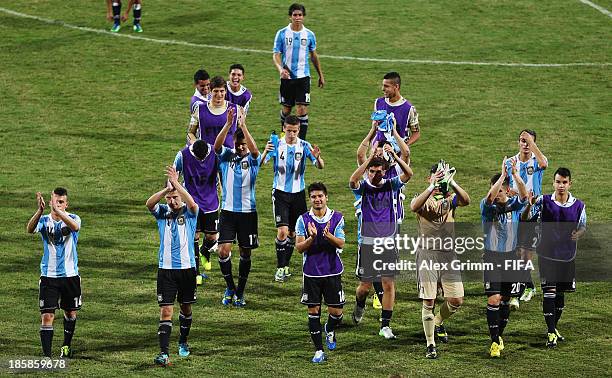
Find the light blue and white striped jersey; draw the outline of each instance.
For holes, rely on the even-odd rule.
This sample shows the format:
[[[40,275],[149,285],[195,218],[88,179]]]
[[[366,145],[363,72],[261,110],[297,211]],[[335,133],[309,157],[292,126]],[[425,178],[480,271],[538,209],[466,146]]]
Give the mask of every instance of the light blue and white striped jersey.
[[[305,188],[304,176],[306,167],[306,159],[310,159],[316,165],[316,159],[312,152],[312,148],[310,143],[298,138],[296,143],[289,145],[283,137],[279,142],[273,164],[274,166],[274,173],[273,188],[288,193],[297,193],[303,191]]]
[[[486,198],[482,199],[480,204],[481,216],[485,240],[484,246],[486,250],[497,252],[511,252],[516,248],[518,237],[518,229],[521,213],[527,202],[526,200],[522,202],[517,195],[509,198],[503,207],[496,203],[490,204],[486,204]]]
[[[545,168],[540,167],[533,152],[530,158],[527,162],[520,161],[520,153],[513,157],[517,159],[517,163],[519,166],[519,174],[526,186],[527,191],[533,191],[534,195],[537,196],[541,195],[542,191],[542,182],[544,170]],[[518,192],[518,188],[511,174],[511,171],[507,171],[509,172],[510,187]],[[508,169],[510,169],[510,164],[508,161]]]
[[[309,54],[316,49],[316,41],[315,34],[304,26],[300,31],[296,32],[291,30],[291,23],[287,26],[276,33],[273,50],[274,53],[280,53],[283,66],[289,69],[291,75],[291,79],[296,79],[310,76],[309,59]]]
[[[191,213],[186,203],[181,210],[175,213],[171,210],[167,204],[157,204],[151,212],[153,216],[157,219],[160,239],[159,258],[159,263],[158,267],[161,269],[186,269],[195,267],[194,240],[198,212]]]
[[[218,154],[219,160],[219,171],[221,172],[222,196],[221,209],[227,211],[243,213],[256,212],[255,188],[261,160],[261,154],[256,159],[250,153],[241,158],[236,154],[235,150],[222,146],[222,151]]]
[[[41,234],[44,250],[41,262],[41,276],[53,278],[64,277],[72,277],[78,275],[78,265],[77,246],[79,231],[72,231],[62,220],[54,221],[50,214],[41,216],[34,231]],[[81,219],[75,214],[68,213],[68,216],[74,220],[79,226],[79,230],[81,225]]]

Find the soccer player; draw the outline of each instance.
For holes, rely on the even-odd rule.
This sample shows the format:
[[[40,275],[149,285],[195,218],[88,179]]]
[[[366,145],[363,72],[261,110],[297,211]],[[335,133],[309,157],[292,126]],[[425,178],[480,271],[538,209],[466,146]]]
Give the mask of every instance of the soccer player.
[[[393,147],[390,141],[384,140],[375,140],[377,133],[377,123],[375,122],[357,150],[357,165],[360,165],[367,160],[367,154],[368,150],[377,157],[382,158],[390,164],[387,170],[384,178],[389,179],[393,177],[401,175],[401,168],[393,159],[389,149]],[[392,136],[399,148],[400,156],[409,165],[410,153],[409,147],[399,135],[395,127],[392,132]],[[374,281],[373,286],[375,292],[372,297],[373,307],[376,309],[382,309],[382,298],[384,292],[381,281]],[[404,213],[403,200],[406,198],[401,188],[397,193],[397,195],[394,199],[394,203],[397,208],[398,224],[402,224]],[[356,215],[359,219],[361,200],[359,195],[356,195],[356,200],[354,204],[356,209]]]
[[[247,115],[252,97],[251,91],[241,84],[245,78],[245,74],[244,67],[240,64],[232,64],[229,69],[229,80],[227,83],[226,100],[243,108],[245,117]]]
[[[195,264],[197,274],[196,278],[197,284],[201,284],[206,275],[200,275],[200,254],[202,254],[204,270],[209,271],[212,267],[210,255],[217,245],[219,200],[217,191],[218,177],[218,160],[213,151],[212,146],[202,140],[198,140],[177,153],[173,165],[177,172],[183,176],[185,187],[199,207],[197,218],[196,234],[194,234]],[[204,233],[204,240],[200,249],[199,242],[201,232]],[[233,109],[228,117],[230,126],[233,120]]]
[[[298,137],[300,129],[300,120],[294,114],[286,117],[283,129],[285,136],[279,140],[279,144],[275,147],[271,142],[267,143],[262,159],[265,163],[273,156],[273,163],[274,175],[272,197],[272,203],[277,231],[276,245],[277,263],[277,269],[275,275],[275,282],[285,282],[291,275],[289,268],[291,258],[295,244],[295,225],[298,217],[307,211],[304,191],[305,187],[304,178],[307,158],[319,169],[324,169],[324,161],[321,156],[321,151],[317,145],[312,145]]]
[[[273,50],[273,60],[281,79],[279,98],[281,104],[280,121],[284,127],[286,117],[290,115],[293,107],[296,106],[296,111],[300,124],[300,131],[299,138],[305,141],[309,122],[308,115],[308,106],[310,102],[310,75],[309,56],[319,76],[318,86],[323,88],[325,81],[316,49],[316,41],[315,34],[303,25],[306,10],[303,4],[294,3],[289,7],[288,14],[290,18],[290,24],[276,33]]]
[[[208,72],[204,69],[200,69],[195,72],[194,77],[194,86],[195,90],[193,95],[190,101],[190,114],[194,113],[194,104],[197,102],[206,102],[210,101],[211,97],[210,88],[210,77]]]
[[[501,337],[508,321],[510,311],[509,304],[509,298],[519,296],[526,280],[525,275],[529,271],[521,270],[506,269],[505,263],[521,259],[516,254],[518,227],[520,215],[526,203],[528,195],[526,188],[517,168],[517,160],[513,158],[510,159],[511,174],[518,187],[518,196],[509,197],[510,191],[507,164],[508,159],[504,158],[501,168],[501,173],[494,175],[491,180],[491,187],[486,197],[482,199],[480,204],[481,216],[485,238],[485,250],[483,256],[483,262],[493,264],[493,270],[484,270],[484,284],[485,292],[488,297],[487,304],[487,319],[491,340],[490,357],[500,357],[500,352],[505,348]]]
[[[251,251],[258,247],[258,221],[255,197],[255,187],[261,161],[261,157],[255,142],[246,125],[245,118],[241,117],[239,128],[233,136],[235,148],[229,149],[223,145],[231,124],[227,122],[216,139],[214,146],[219,162],[219,170],[221,174],[222,194],[221,212],[219,222],[219,260],[220,268],[227,285],[222,301],[222,305],[229,306],[233,300],[234,307],[244,307],[246,303],[244,296],[244,292],[251,266]],[[238,286],[236,287],[232,273],[231,252],[231,245],[237,237],[240,254]],[[228,118],[234,116],[230,114]]]
[[[192,107],[192,115],[188,133],[189,144],[198,139],[201,139],[213,146],[217,136],[225,124],[228,120],[228,113],[229,109],[234,109],[234,113],[233,122],[223,145],[232,149],[234,145],[232,137],[236,129],[236,125],[239,114],[236,105],[231,103],[225,99],[226,91],[226,82],[224,78],[217,76],[210,81],[211,95],[211,100],[206,102],[196,101]]]
[[[304,254],[303,261],[303,282],[301,303],[308,306],[308,323],[312,341],[315,347],[315,354],[312,359],[312,363],[320,363],[327,359],[323,350],[320,319],[322,298],[323,297],[328,308],[328,319],[324,327],[326,342],[329,351],[336,349],[336,342],[335,329],[342,322],[345,299],[341,278],[344,268],[340,256],[345,243],[344,218],[342,214],[327,207],[328,198],[326,186],[320,182],[316,182],[309,185],[308,190],[311,207],[310,211],[304,213],[298,218],[296,228],[296,247],[299,252]]]
[[[526,186],[528,192],[533,194],[529,197],[535,200],[542,192],[542,180],[544,171],[548,165],[548,161],[536,144],[536,132],[532,130],[526,129],[520,132],[518,140],[519,151],[515,157],[518,162],[518,167],[520,175]],[[534,223],[522,221],[519,225],[519,250],[524,260],[531,262],[537,239]],[[531,300],[536,291],[530,274],[526,283],[526,287],[520,299],[526,302]],[[510,303],[511,309],[519,309],[519,302],[518,298],[512,298]],[[510,187],[515,193],[518,189],[514,180],[510,176]]]
[[[401,83],[401,78],[398,72],[390,72],[383,76],[382,89],[384,96],[376,99],[374,105],[374,111],[385,110],[389,113],[393,113],[396,123],[396,128],[401,138],[404,139],[409,146],[416,142],[420,136],[420,129],[417,111],[410,102],[405,99],[400,93]],[[380,134],[376,137],[380,139]],[[382,132],[378,131],[379,134]]]
[[[140,25],[142,8],[142,0],[130,0],[125,13],[121,16],[121,0],[107,0],[107,20],[115,22],[110,30],[112,32],[119,32],[121,27],[121,21],[128,21],[129,13],[133,5],[133,28],[134,32],[141,33],[143,32],[142,26]]]
[[[375,259],[390,263],[396,262],[398,258],[398,252],[395,246],[388,248],[384,243],[381,251],[376,251],[376,242],[389,238],[394,238],[397,233],[397,208],[393,204],[398,191],[411,177],[413,173],[408,164],[404,161],[391,149],[389,152],[402,169],[402,174],[389,179],[384,178],[389,164],[373,154],[353,172],[349,184],[354,194],[361,196],[360,229],[358,233],[361,240],[358,248],[356,274],[360,282],[356,290],[356,305],[352,315],[355,323],[359,323],[362,319],[365,309],[365,302],[373,281],[382,280],[384,294],[382,300],[382,320],[379,335],[387,339],[395,338],[390,326],[395,297],[395,271],[379,267],[374,264]],[[367,170],[367,178],[363,177]]]
[[[577,242],[585,233],[587,217],[584,203],[573,196],[570,191],[572,183],[570,170],[566,168],[560,168],[555,171],[553,184],[554,194],[538,196],[532,209],[528,204],[523,216],[530,216],[541,221],[542,227],[542,236],[537,251],[539,258],[539,268],[543,298],[543,311],[548,330],[546,345],[550,348],[557,347],[557,342],[566,340],[558,331],[557,326],[565,305],[564,293],[576,291],[575,261]]]
[[[41,316],[40,336],[43,352],[46,357],[51,357],[53,334],[53,323],[56,309],[61,308],[64,312],[64,339],[60,352],[60,358],[67,358],[72,357],[71,341],[75,330],[77,313],[82,304],[80,277],[78,269],[77,242],[82,221],[78,215],[66,212],[68,205],[68,194],[66,188],[58,187],[51,194],[49,205],[51,209],[50,215],[43,215],[46,205],[41,192],[36,193],[38,208],[27,224],[26,228],[28,233],[40,233],[43,243],[43,254],[41,262],[41,276],[39,282],[39,305]]]
[[[172,167],[166,167],[166,174],[168,179],[166,187],[153,195],[145,202],[147,207],[157,221],[159,231],[160,243],[158,256],[157,293],[157,298],[160,309],[160,318],[158,332],[161,353],[155,357],[154,362],[164,367],[169,365],[169,344],[172,328],[173,307],[175,298],[180,303],[180,331],[178,352],[180,357],[186,357],[191,353],[187,341],[192,322],[192,304],[196,302],[196,278],[194,246],[192,242],[195,233],[198,214],[198,206],[192,197],[178,181],[179,173]],[[158,204],[163,197],[168,204]]]
[[[454,239],[454,230],[455,212],[458,207],[467,206],[470,201],[469,194],[454,181],[454,174],[455,170],[441,161],[431,167],[428,187],[411,201],[410,208],[416,215],[419,227],[418,236],[425,238],[433,238],[434,244],[416,250],[417,277],[419,296],[423,301],[422,314],[422,321],[427,345],[426,358],[434,359],[438,357],[434,334],[443,343],[448,343],[448,335],[443,324],[445,320],[458,311],[463,302],[464,290],[460,272],[450,269],[450,263],[458,258],[455,251],[444,248],[445,239],[449,237]],[[438,313],[434,316],[435,300],[437,296],[438,282],[441,285],[445,300]],[[447,264],[448,268],[433,270],[420,268],[423,261],[429,266],[436,264]]]

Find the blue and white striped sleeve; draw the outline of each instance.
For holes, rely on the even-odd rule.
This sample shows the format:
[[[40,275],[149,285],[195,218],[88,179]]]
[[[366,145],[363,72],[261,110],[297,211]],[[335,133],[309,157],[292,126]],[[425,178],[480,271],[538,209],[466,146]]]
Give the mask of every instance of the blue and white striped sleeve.
[[[345,240],[345,234],[344,229],[345,223],[344,218],[343,216],[340,222],[339,222],[334,231],[334,236],[340,239]]]
[[[300,215],[296,223],[296,227],[295,228],[297,237],[298,236],[302,236],[306,237],[307,236],[306,229],[304,222],[303,217]]]
[[[176,156],[173,164],[174,166],[174,167],[179,174],[181,174],[183,169],[183,164],[182,153],[179,151]]]
[[[587,206],[583,207],[578,223],[578,228],[586,228],[587,217],[586,212],[586,207]]]
[[[276,53],[282,53],[284,44],[283,43],[283,28],[276,33],[275,40],[273,48],[273,52]]]

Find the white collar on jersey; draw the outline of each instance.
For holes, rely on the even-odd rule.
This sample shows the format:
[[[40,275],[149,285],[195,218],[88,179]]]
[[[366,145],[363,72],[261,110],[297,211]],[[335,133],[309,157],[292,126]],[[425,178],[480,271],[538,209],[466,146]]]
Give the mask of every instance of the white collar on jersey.
[[[206,103],[209,110],[213,115],[220,115],[224,113],[228,108],[229,106],[229,102],[225,100],[224,101],[224,105],[219,108],[213,107],[212,101],[207,101]]]
[[[388,105],[393,106],[399,106],[406,102],[406,99],[401,96],[400,95],[400,99],[397,101],[393,103],[390,102],[388,98],[385,97],[385,101]]]
[[[287,29],[292,32],[294,33],[298,33],[303,31],[307,28],[302,24],[302,28],[300,30],[296,31],[292,30],[291,26],[291,22],[289,25],[288,23]]]
[[[195,89],[194,96],[198,98],[203,101],[208,102],[210,100],[211,96],[210,92],[205,98],[197,89]]]
[[[573,205],[576,201],[576,198],[571,193],[568,193],[568,199],[566,203],[562,203],[556,200],[556,192],[553,192],[551,196],[551,198],[555,203],[556,204],[561,207],[569,207]]]
[[[366,183],[370,186],[374,188],[381,188],[388,180],[389,179],[382,178],[380,182],[380,185],[377,186],[373,184],[370,182],[368,176],[364,177],[364,183]]]
[[[230,81],[227,81],[226,83],[226,87],[228,91],[232,94],[236,96],[242,95],[248,89],[241,84],[240,83],[240,88],[235,93],[231,88]]]
[[[309,211],[309,215],[318,222],[321,223],[327,223],[331,218],[334,213],[334,211],[327,207],[324,216],[321,218],[317,217],[314,213],[313,209],[311,208]]]

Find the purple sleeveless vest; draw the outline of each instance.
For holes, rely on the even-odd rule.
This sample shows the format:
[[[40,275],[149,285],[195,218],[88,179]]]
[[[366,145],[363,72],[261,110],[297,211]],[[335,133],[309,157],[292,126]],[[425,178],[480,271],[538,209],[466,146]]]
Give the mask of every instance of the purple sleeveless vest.
[[[317,229],[317,235],[309,250],[304,253],[303,262],[303,272],[305,276],[317,277],[337,275],[343,273],[343,265],[335,247],[328,242],[323,236],[323,231],[327,223],[319,223],[312,217],[309,212],[305,212],[302,216],[306,229],[308,229],[308,224],[313,223]],[[329,221],[330,225],[329,230],[332,234],[343,217],[339,211],[334,211]]]
[[[374,187],[365,180],[362,182],[361,215],[362,224],[361,226],[361,237],[387,237],[395,235],[397,228],[397,211],[394,205],[394,198],[397,194],[393,189],[390,181],[386,181],[381,187]]]
[[[577,199],[570,207],[562,207],[557,205],[552,198],[552,195],[544,195],[543,199],[541,215],[542,227],[542,237],[540,243],[537,248],[538,255],[548,259],[562,261],[571,261],[575,258],[577,242],[571,239],[571,232],[577,229],[581,214],[584,207],[584,203]]]
[[[217,156],[213,151],[202,161],[198,161],[190,152],[188,147],[181,150],[183,162],[183,176],[185,183],[185,187],[199,207],[200,211],[205,212],[210,212],[218,210],[219,206],[219,201],[217,193],[217,182],[218,178],[217,161]],[[209,144],[209,148],[213,148]]]

